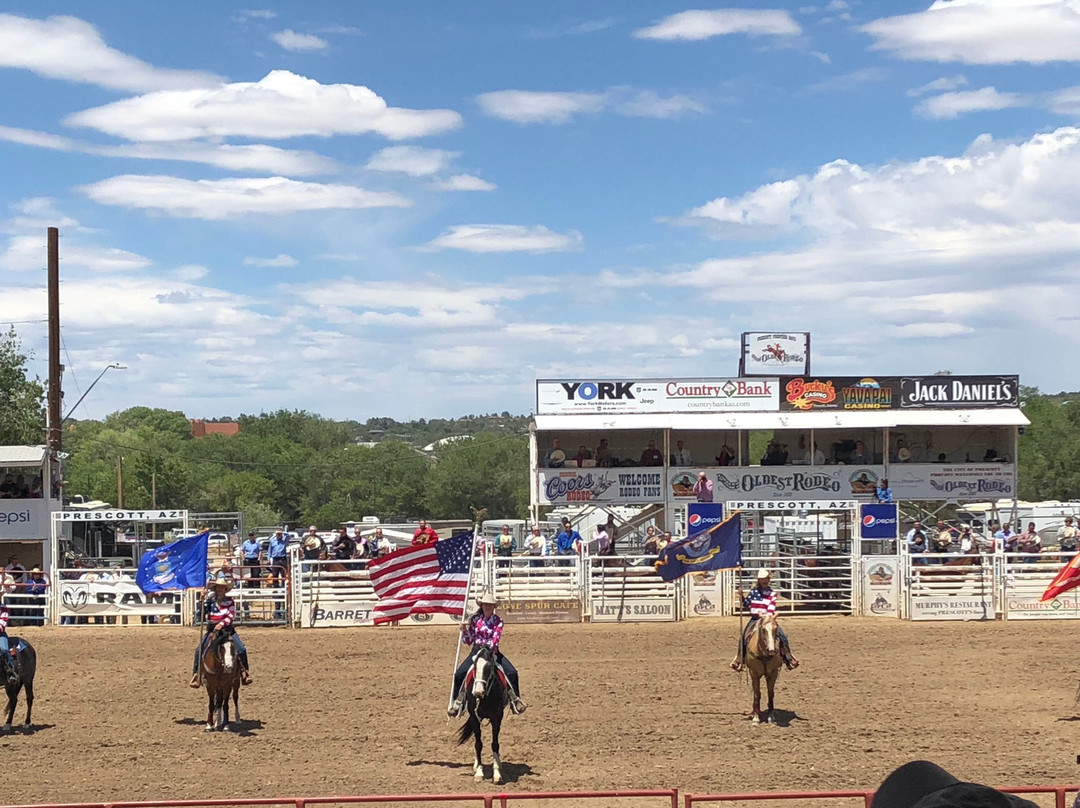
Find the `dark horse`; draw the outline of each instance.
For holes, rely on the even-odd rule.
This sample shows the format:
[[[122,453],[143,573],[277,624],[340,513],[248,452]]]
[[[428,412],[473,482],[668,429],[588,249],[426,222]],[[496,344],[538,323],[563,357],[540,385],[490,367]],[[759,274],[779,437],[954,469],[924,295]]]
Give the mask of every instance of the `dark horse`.
[[[231,634],[222,632],[219,636],[211,636],[203,652],[201,662],[203,682],[208,694],[208,716],[205,731],[214,731],[216,713],[216,728],[229,732],[229,697],[232,696],[236,721],[239,725],[241,720],[238,702],[239,691],[241,682],[241,666]]]
[[[475,745],[474,776],[476,780],[484,780],[481,758],[483,747],[480,721],[487,719],[491,727],[491,744],[493,759],[493,783],[502,784],[499,738],[500,729],[508,699],[508,691],[502,679],[502,674],[496,670],[492,649],[481,646],[472,656],[473,666],[465,681],[466,695],[465,705],[469,716],[460,731],[458,743],[463,744],[472,736]]]
[[[11,649],[19,649],[16,655],[11,661],[15,668],[8,670],[5,686],[8,700],[6,720],[2,732],[10,732],[20,690],[25,687],[26,692],[27,712],[24,726],[28,729],[31,727],[31,717],[34,700],[33,684],[36,671],[36,652],[28,642],[17,637],[9,637]]]

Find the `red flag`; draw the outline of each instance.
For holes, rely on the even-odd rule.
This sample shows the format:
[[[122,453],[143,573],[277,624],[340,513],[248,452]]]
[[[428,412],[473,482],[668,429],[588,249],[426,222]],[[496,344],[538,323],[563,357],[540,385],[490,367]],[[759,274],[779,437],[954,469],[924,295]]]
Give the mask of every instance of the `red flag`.
[[[1080,553],[1077,553],[1057,575],[1041,597],[1041,602],[1051,600],[1063,593],[1080,586]]]
[[[405,548],[370,562],[368,568],[372,584],[379,599],[373,610],[373,622],[377,625],[400,620],[412,614],[439,613],[462,616],[466,607],[465,598],[469,580],[474,537],[471,531],[458,537]]]

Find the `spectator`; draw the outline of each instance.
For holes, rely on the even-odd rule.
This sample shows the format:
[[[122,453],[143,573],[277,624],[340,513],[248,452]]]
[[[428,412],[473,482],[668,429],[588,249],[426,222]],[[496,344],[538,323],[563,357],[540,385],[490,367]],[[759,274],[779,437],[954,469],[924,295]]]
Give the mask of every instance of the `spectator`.
[[[914,538],[917,533],[923,533],[925,539],[925,535],[921,521],[917,520],[913,524],[913,526],[906,535],[906,541],[909,547],[913,544]]]
[[[601,467],[609,467],[612,465],[613,457],[610,449],[608,445],[608,439],[602,437],[594,455],[597,465]]]
[[[352,559],[356,551],[356,544],[349,535],[345,527],[340,527],[331,549],[332,556],[335,560],[342,561],[347,561]]]
[[[646,535],[643,547],[643,554],[653,556],[658,555],[658,544],[660,537],[655,527],[650,524],[646,530]]]
[[[544,461],[544,466],[548,468],[562,468],[565,464],[565,452],[560,448],[558,436],[551,439],[551,446],[545,454]]]
[[[684,443],[681,439],[676,441],[676,450],[673,456],[673,465],[681,467],[693,466],[693,460],[689,451],[684,448]]]
[[[693,487],[693,492],[696,498],[697,502],[705,503],[709,503],[713,502],[714,489],[713,482],[709,479],[705,470],[698,473],[698,478]]]
[[[960,530],[960,546],[959,550],[960,554],[971,554],[978,549],[976,540],[972,532],[972,528],[970,524],[963,524]]]
[[[509,525],[503,524],[500,535],[496,539],[495,546],[496,556],[504,559],[508,559],[512,556],[514,548],[514,538],[511,533]],[[509,561],[500,561],[497,566],[504,567],[509,566]]]
[[[883,478],[879,481],[875,491],[875,498],[878,503],[893,503],[893,494],[887,478]]]
[[[43,498],[43,483],[41,475],[38,475],[34,477],[30,486],[30,492],[29,494],[30,498]]]
[[[257,587],[261,574],[261,543],[257,540],[253,531],[248,533],[247,539],[241,544],[241,554],[243,559],[244,577],[248,579],[247,587]]]
[[[1011,523],[1005,522],[993,535],[995,542],[995,550],[1000,549],[1008,552],[1012,552],[1016,539],[1016,535],[1011,529]]]
[[[806,464],[813,465],[824,465],[826,461],[825,455],[820,449],[816,441],[813,444],[813,450],[812,455],[809,450],[808,450],[804,458]]]
[[[288,567],[287,542],[284,537],[283,530],[279,529],[274,532],[269,541],[267,553],[271,566],[277,569],[271,569],[275,574],[283,577]]]
[[[578,451],[573,460],[579,468],[584,466],[585,461],[592,461],[592,454],[583,443],[579,447]]]
[[[360,559],[368,557],[368,540],[363,536],[361,526],[358,524],[354,526],[352,539],[355,547],[353,558]]]
[[[1029,522],[1024,533],[1020,534],[1017,541],[1017,550],[1026,555],[1021,559],[1022,563],[1037,563],[1038,557],[1042,550],[1042,545],[1041,538],[1036,530],[1036,526],[1034,522]]]
[[[735,464],[736,460],[734,452],[725,443],[721,448],[717,455],[715,457],[715,461],[717,466],[725,467],[730,466]]]
[[[851,463],[864,465],[873,463],[873,456],[866,448],[863,441],[857,439],[854,452],[851,458]]]
[[[1064,552],[1076,552],[1078,545],[1078,532],[1073,523],[1074,521],[1072,516],[1066,516],[1064,522],[1064,526],[1059,529],[1057,536],[1060,550]]]
[[[34,625],[44,625],[44,620],[46,597],[48,582],[43,573],[40,566],[33,566],[25,589],[27,606],[26,615],[28,622]]]
[[[895,450],[890,453],[890,463],[905,463],[909,462],[911,458],[911,454],[908,448],[905,440],[901,438],[897,440]]]
[[[619,532],[615,522],[615,518],[613,514],[609,514],[607,521],[604,527],[609,539],[608,547],[604,555],[614,556],[616,553],[616,543],[619,536]]]
[[[530,557],[530,567],[539,567],[543,566],[543,557],[548,555],[548,544],[539,527],[540,526],[534,526],[531,531],[525,542],[525,547]]]
[[[435,530],[429,526],[425,519],[420,519],[418,528],[414,533],[412,540],[412,545],[418,545],[437,542],[439,538]],[[556,444],[557,446],[557,439],[555,439]]]
[[[302,544],[302,549],[303,559],[308,561],[319,560],[323,558],[325,551],[325,541],[318,535],[316,526],[312,525],[303,539]]]
[[[946,524],[943,520],[937,519],[936,528],[932,544],[932,552],[937,553],[946,553],[950,552],[954,537],[954,533]],[[940,563],[944,563],[944,559],[939,559]]]
[[[15,483],[15,498],[25,499],[30,497],[30,490],[23,474],[19,474],[16,478]]]
[[[0,483],[0,498],[14,498],[16,488],[12,473],[6,473],[3,483]]]
[[[5,572],[12,577],[12,581],[16,584],[21,584],[26,582],[25,567],[20,564],[17,556],[13,555],[9,557],[8,563],[5,568]]]
[[[913,537],[908,541],[910,554],[920,556],[916,558],[912,562],[918,565],[926,565],[929,561],[921,555],[927,552],[926,539],[925,535],[922,530],[914,531]]]
[[[604,524],[597,524],[594,528],[591,535],[589,546],[590,551],[594,551],[594,554],[600,556],[607,555],[607,551],[610,543],[610,537]]]
[[[581,543],[581,537],[579,533],[573,529],[569,519],[565,517],[562,520],[560,532],[556,535],[556,542],[557,554],[560,556],[569,556],[574,554],[575,548]],[[568,560],[562,563],[566,566],[570,566],[570,561]]]
[[[660,539],[657,543],[657,553],[659,553],[673,541],[671,531],[665,531]]]
[[[640,466],[663,466],[663,455],[656,447],[654,440],[649,440],[645,449],[642,453],[640,460]]]

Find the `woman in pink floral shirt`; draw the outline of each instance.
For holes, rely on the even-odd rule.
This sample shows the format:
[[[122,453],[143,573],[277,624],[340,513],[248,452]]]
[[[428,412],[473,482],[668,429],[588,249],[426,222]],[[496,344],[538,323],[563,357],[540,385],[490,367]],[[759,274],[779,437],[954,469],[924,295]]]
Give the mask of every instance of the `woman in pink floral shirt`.
[[[504,624],[502,618],[495,614],[496,599],[493,594],[484,593],[477,601],[479,608],[469,619],[461,624],[461,642],[473,648],[455,672],[454,685],[455,698],[448,709],[448,715],[455,718],[464,711],[464,699],[463,684],[472,666],[472,654],[480,647],[492,648],[494,660],[504,672],[511,688],[510,699],[511,710],[516,714],[521,714],[526,708],[519,695],[520,691],[518,671],[500,651],[499,646]]]

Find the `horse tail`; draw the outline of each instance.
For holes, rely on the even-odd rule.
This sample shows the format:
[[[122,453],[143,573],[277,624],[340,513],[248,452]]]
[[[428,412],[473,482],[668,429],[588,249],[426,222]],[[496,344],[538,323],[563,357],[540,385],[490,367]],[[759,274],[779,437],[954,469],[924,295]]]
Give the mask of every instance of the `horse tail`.
[[[459,733],[458,741],[458,745],[463,745],[475,735],[480,723],[469,718],[462,727]]]

